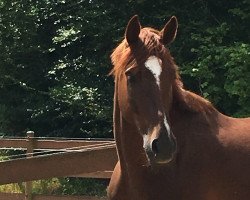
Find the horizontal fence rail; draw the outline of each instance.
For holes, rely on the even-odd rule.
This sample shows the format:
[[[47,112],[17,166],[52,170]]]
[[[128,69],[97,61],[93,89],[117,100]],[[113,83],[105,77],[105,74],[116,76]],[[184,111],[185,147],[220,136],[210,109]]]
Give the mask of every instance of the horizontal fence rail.
[[[112,174],[117,158],[115,143],[113,139],[80,139],[58,138],[40,138],[34,137],[34,132],[29,131],[26,138],[5,138],[0,138],[0,150],[22,150],[20,151],[14,151],[14,155],[7,155],[0,163],[0,184],[16,183],[25,182],[25,193],[0,193],[0,200],[108,200],[104,197],[76,196],[40,195],[32,194],[32,182],[30,181],[58,177],[76,177],[99,178],[110,178]]]
[[[38,156],[29,158],[21,159],[17,159],[9,161],[5,161],[0,163],[0,184],[4,184],[18,182],[24,182],[33,180],[46,179],[52,177],[59,177],[75,175],[80,174],[85,174],[98,172],[103,171],[112,171],[117,160],[116,155],[115,145],[112,144],[85,150],[81,152],[76,152],[56,153],[52,155]]]
[[[101,144],[114,141],[110,139],[108,140],[101,139],[97,140],[91,139],[86,139],[78,140],[80,139],[75,140],[69,139],[70,140],[62,139],[46,139],[34,138],[34,142],[33,144],[35,149],[62,149],[76,147],[80,147],[84,146]],[[0,138],[0,148],[3,149],[21,149],[26,150],[29,145],[29,140],[26,138],[19,139],[9,138]]]
[[[110,178],[117,160],[116,148],[114,140],[110,139],[75,139],[41,138],[35,138],[33,132],[27,133],[27,138],[0,138],[0,149],[11,149],[26,150],[26,153],[8,156],[7,160],[0,161],[0,184],[5,184],[19,182],[27,182],[27,181],[43,179],[54,177],[63,177],[70,176],[75,177]]]

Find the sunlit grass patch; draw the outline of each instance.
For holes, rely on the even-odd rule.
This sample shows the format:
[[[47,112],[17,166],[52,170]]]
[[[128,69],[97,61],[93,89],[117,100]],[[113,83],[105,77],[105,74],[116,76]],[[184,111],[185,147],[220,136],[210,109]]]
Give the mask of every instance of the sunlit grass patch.
[[[23,188],[25,188],[21,185],[23,184],[14,183],[16,184],[10,184],[0,185],[0,192],[3,193],[21,193],[23,192]]]
[[[60,182],[59,182],[58,178],[52,178],[52,179],[33,181],[32,184],[32,193],[35,194],[55,194],[61,186]],[[0,188],[0,192],[3,193],[24,193],[25,189],[25,183],[12,183],[14,184],[9,184],[1,185]]]

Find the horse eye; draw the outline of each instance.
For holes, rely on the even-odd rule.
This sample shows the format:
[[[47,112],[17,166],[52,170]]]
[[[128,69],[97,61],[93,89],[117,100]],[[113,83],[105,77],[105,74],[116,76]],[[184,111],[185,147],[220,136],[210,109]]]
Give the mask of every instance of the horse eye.
[[[133,76],[133,73],[131,71],[127,70],[125,73],[126,76],[129,77]]]
[[[135,82],[137,74],[138,74],[138,68],[132,67],[130,68],[128,68],[125,72],[125,74],[127,78],[128,83],[132,83]]]

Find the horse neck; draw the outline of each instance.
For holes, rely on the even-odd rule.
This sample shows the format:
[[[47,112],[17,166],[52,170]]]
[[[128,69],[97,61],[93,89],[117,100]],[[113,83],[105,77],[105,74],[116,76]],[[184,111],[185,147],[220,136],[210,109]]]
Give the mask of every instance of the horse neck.
[[[211,103],[202,97],[195,94],[191,92],[185,90],[177,84],[173,84],[173,101],[171,107],[170,113],[170,117],[171,125],[177,128],[179,131],[180,127],[188,127],[188,130],[194,130],[189,132],[188,131],[184,131],[185,134],[193,134],[197,133],[197,127],[199,124],[203,125],[206,132],[217,132],[219,124],[219,119],[221,115],[213,106]],[[177,134],[183,135],[183,133],[178,133],[174,133]]]
[[[128,167],[140,166],[144,166],[147,164],[147,160],[144,149],[143,148],[143,139],[141,135],[139,134],[135,125],[130,123],[125,120],[119,107],[117,93],[117,85],[115,86],[114,107],[113,119],[114,125],[114,135],[116,143],[117,150],[118,156],[120,162],[121,168]]]

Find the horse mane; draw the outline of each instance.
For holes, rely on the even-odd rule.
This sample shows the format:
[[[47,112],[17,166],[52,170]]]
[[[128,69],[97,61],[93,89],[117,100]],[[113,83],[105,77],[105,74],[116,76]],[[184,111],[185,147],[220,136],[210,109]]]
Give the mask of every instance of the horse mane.
[[[142,29],[140,33],[140,43],[136,45],[136,50],[133,51],[125,39],[117,46],[111,55],[111,59],[114,67],[109,74],[117,77],[129,67],[138,63],[144,63],[146,58],[153,53],[157,55],[162,54],[167,57],[166,61],[168,66],[174,74],[173,91],[174,99],[173,97],[174,104],[178,106],[178,108],[183,109],[187,111],[194,112],[203,112],[210,113],[215,110],[214,106],[209,101],[202,97],[192,92],[188,91],[183,88],[183,83],[180,77],[178,67],[175,63],[168,49],[164,47],[164,45],[160,43],[159,31],[148,27]],[[137,58],[135,60],[135,53]],[[139,52],[136,55],[137,50]]]
[[[173,96],[174,94],[173,101],[174,101],[173,104],[180,109],[196,113],[197,112],[207,113],[211,113],[216,110],[212,103],[206,99],[190,91],[184,89],[183,86],[183,81],[182,83],[181,79],[177,79],[174,81],[173,88]]]

